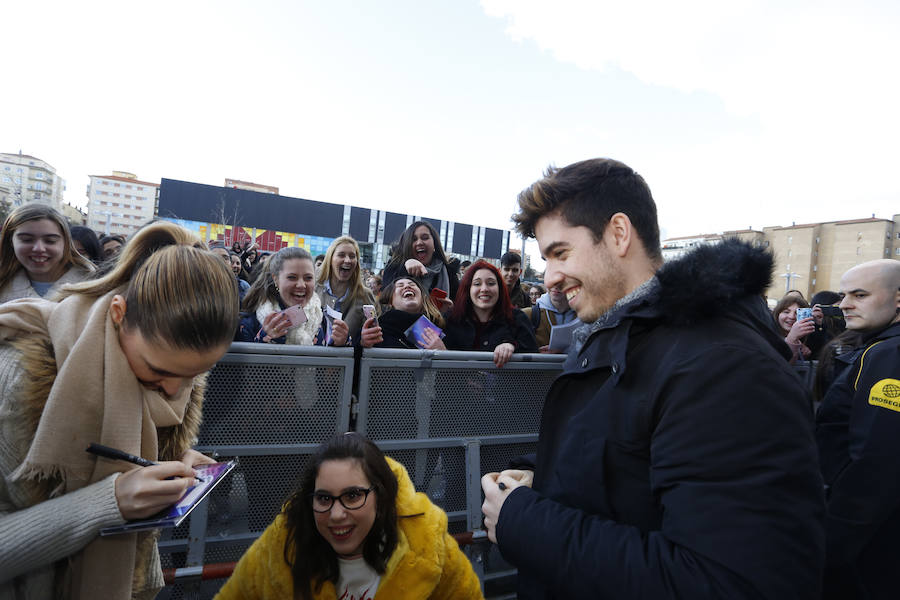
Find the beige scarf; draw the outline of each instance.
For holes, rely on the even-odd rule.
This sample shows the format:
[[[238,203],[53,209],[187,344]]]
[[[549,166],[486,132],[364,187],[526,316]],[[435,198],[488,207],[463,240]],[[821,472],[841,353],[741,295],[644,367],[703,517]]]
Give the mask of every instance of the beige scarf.
[[[73,295],[58,303],[28,298],[0,305],[0,340],[7,341],[34,334],[50,337],[58,370],[34,436],[24,461],[10,476],[11,481],[55,478],[62,482],[53,495],[67,493],[103,479],[111,474],[134,468],[126,463],[98,459],[84,451],[90,442],[96,442],[153,460],[158,458],[157,427],[173,426],[181,422],[192,391],[191,381],[187,380],[172,399],[144,388],[133,374],[119,343],[117,330],[109,314],[111,300],[116,291],[99,298]],[[70,597],[124,599],[131,596],[137,541],[136,533],[95,539],[73,558]]]
[[[303,309],[307,317],[307,321],[296,327],[290,328],[286,334],[286,345],[313,345],[317,334],[322,325],[323,313],[322,305],[318,294],[313,293]],[[271,301],[264,301],[257,309],[255,313],[260,326],[268,315],[275,312],[279,312],[281,308]]]

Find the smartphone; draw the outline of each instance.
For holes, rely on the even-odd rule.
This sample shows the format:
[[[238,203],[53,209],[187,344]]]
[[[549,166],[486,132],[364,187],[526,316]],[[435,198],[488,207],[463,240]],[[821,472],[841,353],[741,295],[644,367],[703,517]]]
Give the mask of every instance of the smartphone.
[[[306,322],[307,320],[307,316],[304,310],[298,305],[285,308],[282,312],[288,319],[292,327],[296,327]]]
[[[799,321],[813,317],[812,316],[812,308],[797,308],[796,316],[796,320]]]
[[[379,326],[376,313],[375,306],[366,304],[362,306],[362,310],[364,314],[366,320],[374,318],[374,326]]]
[[[430,291],[430,296],[437,306],[438,308],[442,307],[444,301],[448,295],[445,291],[439,288],[435,288]]]

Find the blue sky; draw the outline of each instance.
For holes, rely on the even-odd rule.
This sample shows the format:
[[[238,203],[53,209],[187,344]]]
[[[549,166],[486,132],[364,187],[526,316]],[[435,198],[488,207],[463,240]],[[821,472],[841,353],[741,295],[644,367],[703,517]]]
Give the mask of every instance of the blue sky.
[[[4,8],[4,37],[0,41],[8,84],[0,99],[0,151],[22,151],[49,161],[68,182],[67,200],[82,204],[88,175],[124,170],[156,182],[163,177],[221,185],[227,177],[280,186],[282,194],[508,228],[517,193],[552,163],[560,166],[588,157],[611,155],[644,174],[659,205],[661,227],[670,236],[805,222],[891,215],[900,212],[898,86],[900,3],[774,2],[641,2],[496,0],[440,2],[259,2],[21,2]]]

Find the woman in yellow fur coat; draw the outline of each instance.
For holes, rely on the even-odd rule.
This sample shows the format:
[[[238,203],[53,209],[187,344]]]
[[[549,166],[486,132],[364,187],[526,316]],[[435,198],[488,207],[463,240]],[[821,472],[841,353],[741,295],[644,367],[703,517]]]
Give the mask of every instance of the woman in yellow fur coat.
[[[271,600],[289,598],[304,600],[461,599],[483,599],[478,579],[469,562],[447,530],[447,515],[422,493],[416,493],[404,467],[381,453],[375,444],[357,433],[346,433],[327,440],[311,458],[299,488],[287,502],[282,512],[239,561],[232,576],[217,595],[216,600],[248,599]]]

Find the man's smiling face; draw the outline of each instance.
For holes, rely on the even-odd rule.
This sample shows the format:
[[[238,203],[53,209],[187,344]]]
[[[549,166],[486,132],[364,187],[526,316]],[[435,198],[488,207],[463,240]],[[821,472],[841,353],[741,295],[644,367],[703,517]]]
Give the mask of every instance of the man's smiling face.
[[[574,310],[581,321],[588,323],[595,321],[627,293],[625,279],[622,267],[604,240],[596,241],[588,228],[583,226],[571,226],[559,213],[552,213],[541,218],[535,226],[535,236],[546,264],[544,284],[549,288],[557,287],[565,294],[570,308]]]

